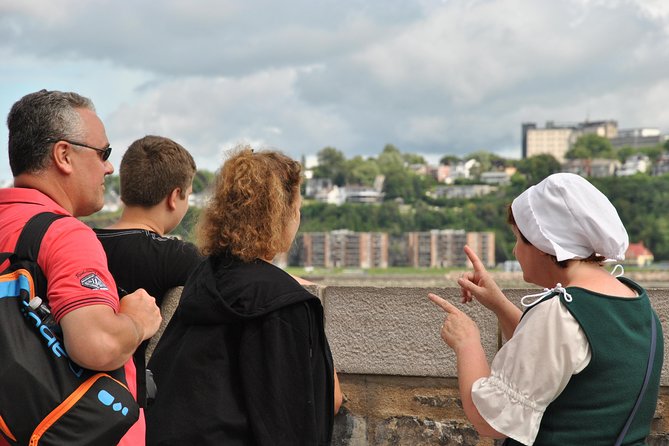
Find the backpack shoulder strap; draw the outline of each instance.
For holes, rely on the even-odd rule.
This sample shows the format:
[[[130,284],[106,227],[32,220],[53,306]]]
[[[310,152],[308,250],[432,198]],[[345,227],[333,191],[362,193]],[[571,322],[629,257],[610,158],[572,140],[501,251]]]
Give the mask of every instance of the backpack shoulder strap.
[[[32,217],[25,225],[19,237],[14,251],[18,258],[28,260],[37,261],[37,257],[41,244],[43,238],[51,224],[55,221],[66,216],[49,212],[42,212]]]

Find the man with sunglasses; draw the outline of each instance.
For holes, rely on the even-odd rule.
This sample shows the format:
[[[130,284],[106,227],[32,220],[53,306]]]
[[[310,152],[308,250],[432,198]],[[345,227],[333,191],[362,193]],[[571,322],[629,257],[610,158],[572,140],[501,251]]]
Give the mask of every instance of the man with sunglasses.
[[[137,346],[156,332],[161,320],[160,313],[153,297],[141,289],[126,296],[120,302],[114,279],[108,270],[106,256],[92,229],[74,217],[89,215],[101,209],[104,203],[104,178],[115,170],[108,160],[111,151],[104,127],[90,100],[75,93],[43,90],[26,95],[14,104],[7,118],[9,133],[9,159],[15,187],[0,190],[0,252],[13,251],[22,228],[32,216],[47,211],[68,216],[54,222],[44,237],[37,260],[48,281],[48,300],[52,313],[62,329],[65,346],[69,356],[77,363],[89,369],[104,371],[125,367],[127,384],[136,397],[136,379],[132,356]],[[118,444],[125,446],[144,445],[144,421],[142,416]],[[82,426],[81,435],[85,437],[86,428]],[[0,445],[7,444],[0,437]]]

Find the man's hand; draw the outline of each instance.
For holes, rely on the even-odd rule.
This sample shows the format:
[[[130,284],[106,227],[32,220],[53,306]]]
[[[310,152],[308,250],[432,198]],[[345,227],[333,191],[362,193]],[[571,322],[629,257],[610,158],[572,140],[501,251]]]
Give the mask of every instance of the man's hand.
[[[135,325],[138,335],[139,342],[148,339],[156,333],[162,320],[159,307],[157,305],[154,297],[150,296],[144,289],[140,288],[134,292],[126,295],[120,301],[120,308],[119,313],[124,314],[130,318]]]
[[[75,309],[63,316],[60,322],[63,332],[63,338],[67,352],[74,362],[88,369],[102,371],[113,370],[123,366],[129,360],[140,343],[155,334],[161,322],[160,310],[156,304],[155,299],[142,289],[125,296],[121,301],[118,314],[109,305],[91,305]]]

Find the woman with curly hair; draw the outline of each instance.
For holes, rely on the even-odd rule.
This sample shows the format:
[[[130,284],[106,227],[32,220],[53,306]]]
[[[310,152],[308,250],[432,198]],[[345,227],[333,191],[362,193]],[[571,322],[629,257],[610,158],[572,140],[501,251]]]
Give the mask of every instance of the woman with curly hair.
[[[319,299],[305,290],[297,280],[271,263],[276,254],[288,251],[299,227],[301,168],[299,163],[276,151],[255,151],[245,146],[238,149],[224,164],[217,176],[211,200],[201,216],[198,229],[198,245],[207,258],[194,272],[185,286],[180,303],[149,363],[158,387],[156,399],[147,411],[147,445],[326,445],[330,443],[334,416],[341,403],[341,393],[324,329],[323,309]]]

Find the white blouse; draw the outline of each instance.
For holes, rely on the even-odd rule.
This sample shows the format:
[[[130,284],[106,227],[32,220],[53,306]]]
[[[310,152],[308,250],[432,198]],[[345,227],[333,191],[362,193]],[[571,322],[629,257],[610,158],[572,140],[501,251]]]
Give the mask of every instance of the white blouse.
[[[588,341],[580,326],[557,296],[547,301],[539,304],[522,318],[512,337],[497,353],[491,365],[491,376],[477,379],[472,388],[473,401],[482,417],[497,431],[526,445],[532,445],[537,435],[543,414],[549,404],[563,391],[572,375],[579,373],[587,366],[591,357]]]

